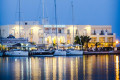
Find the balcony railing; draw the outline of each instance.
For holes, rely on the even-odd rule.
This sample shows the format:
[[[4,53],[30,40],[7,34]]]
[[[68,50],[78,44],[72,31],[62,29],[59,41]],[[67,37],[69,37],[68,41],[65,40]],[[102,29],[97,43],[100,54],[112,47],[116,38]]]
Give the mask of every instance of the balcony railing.
[[[91,33],[91,35],[96,35],[96,33]]]
[[[100,33],[94,34],[96,33],[91,33],[91,35],[114,35],[114,33]]]
[[[113,35],[113,33],[107,33],[107,35]]]

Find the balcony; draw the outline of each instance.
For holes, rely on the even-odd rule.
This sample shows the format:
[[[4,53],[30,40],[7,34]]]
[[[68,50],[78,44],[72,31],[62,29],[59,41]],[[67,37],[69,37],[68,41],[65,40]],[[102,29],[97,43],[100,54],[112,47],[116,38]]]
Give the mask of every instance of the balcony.
[[[113,35],[113,33],[107,33],[107,35]]]
[[[115,35],[115,33],[96,33],[98,34],[91,33],[91,35]]]
[[[96,33],[91,33],[91,35],[96,35]]]
[[[99,35],[106,35],[103,33],[99,33]]]

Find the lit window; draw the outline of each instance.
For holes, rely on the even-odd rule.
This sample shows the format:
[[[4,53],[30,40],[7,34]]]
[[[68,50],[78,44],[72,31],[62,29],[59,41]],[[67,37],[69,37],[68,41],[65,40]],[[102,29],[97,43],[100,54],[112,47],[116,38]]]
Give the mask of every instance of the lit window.
[[[97,38],[96,37],[92,37],[91,40],[91,42],[97,42]]]
[[[105,42],[105,37],[100,37],[99,40],[99,42]]]
[[[107,42],[113,42],[113,37],[108,37],[107,40]]]

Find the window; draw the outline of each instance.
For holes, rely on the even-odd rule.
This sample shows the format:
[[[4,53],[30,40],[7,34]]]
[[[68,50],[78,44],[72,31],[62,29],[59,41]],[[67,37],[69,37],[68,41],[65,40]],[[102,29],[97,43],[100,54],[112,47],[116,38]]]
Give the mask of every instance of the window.
[[[97,42],[97,37],[92,37],[91,40],[91,42]]]
[[[25,22],[25,25],[27,25],[27,22]]]
[[[45,33],[49,33],[49,28],[45,28]]]
[[[56,29],[54,28],[52,28],[52,33],[56,33]]]
[[[100,35],[104,35],[104,30],[101,30]]]
[[[108,42],[112,43],[113,41],[113,37],[109,37],[107,38],[107,42]]]
[[[70,34],[70,30],[68,28],[67,33],[68,34]]]
[[[58,33],[61,33],[61,29],[60,30],[59,28]]]
[[[105,37],[100,37],[99,40],[99,42],[105,42]]]
[[[78,34],[78,30],[76,30],[76,34]]]

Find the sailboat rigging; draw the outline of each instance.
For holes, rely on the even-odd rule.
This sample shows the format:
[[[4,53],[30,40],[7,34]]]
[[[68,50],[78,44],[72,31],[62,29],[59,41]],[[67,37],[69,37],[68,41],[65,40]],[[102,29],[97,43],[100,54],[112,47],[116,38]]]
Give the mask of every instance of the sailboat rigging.
[[[20,28],[20,22],[21,18],[20,17],[21,17],[20,12],[21,14],[21,7],[20,9],[21,5],[21,1],[19,0],[19,38],[21,37]]]
[[[73,1],[71,2],[72,8],[72,18],[73,30],[73,46],[74,44],[74,14],[73,5]]]
[[[56,44],[58,50],[58,40],[57,37],[58,39],[57,34],[57,30],[58,32],[57,25],[57,20],[56,7],[56,0],[54,0],[55,10],[55,19],[56,31],[56,38],[57,46]]]

